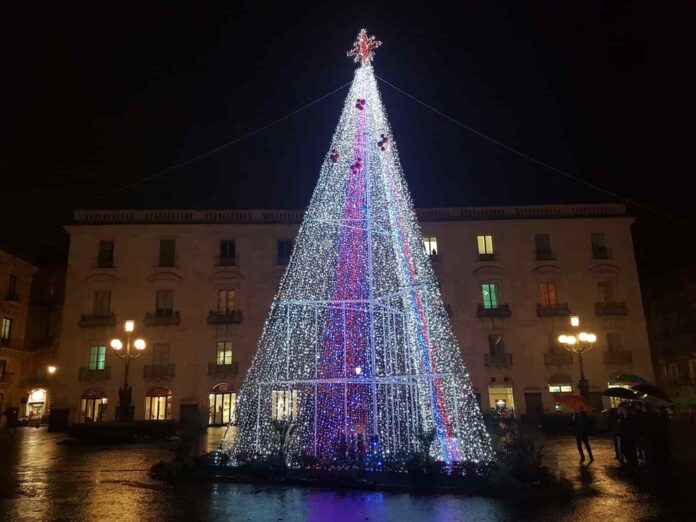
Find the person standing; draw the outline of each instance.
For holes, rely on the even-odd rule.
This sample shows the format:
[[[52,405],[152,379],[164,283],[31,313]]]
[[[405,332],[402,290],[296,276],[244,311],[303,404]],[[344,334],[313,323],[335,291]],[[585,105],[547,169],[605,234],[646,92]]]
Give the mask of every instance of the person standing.
[[[572,416],[573,429],[580,457],[580,462],[585,462],[585,457],[582,445],[584,444],[588,454],[590,462],[594,460],[589,440],[590,426],[591,421],[589,417],[582,406],[579,407]]]

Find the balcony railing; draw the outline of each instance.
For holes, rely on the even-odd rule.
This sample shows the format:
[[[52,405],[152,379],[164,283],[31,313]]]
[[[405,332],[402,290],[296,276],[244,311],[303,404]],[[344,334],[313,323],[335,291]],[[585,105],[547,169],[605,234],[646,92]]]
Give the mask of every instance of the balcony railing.
[[[281,265],[279,266],[286,265],[289,263],[290,256],[289,255],[285,256],[278,255],[276,261],[276,265]]]
[[[544,361],[545,365],[550,366],[567,366],[573,364],[572,353],[565,351],[558,351],[554,352],[544,352]]]
[[[603,354],[604,364],[628,364],[632,363],[632,351],[604,351]]]
[[[591,251],[593,259],[611,259],[611,250],[606,247],[593,247]]]
[[[494,253],[477,253],[478,259],[480,261],[496,261],[497,259],[496,254]]]
[[[79,324],[82,327],[112,327],[116,325],[116,318],[114,313],[110,313],[106,314],[82,314]]]
[[[171,378],[175,377],[175,364],[146,364],[144,367],[144,379],[160,379]]]
[[[180,324],[180,316],[179,311],[166,311],[162,312],[156,311],[158,312],[147,312],[145,316],[144,323],[147,326],[176,326]]]
[[[567,303],[563,303],[547,304],[537,303],[537,317],[562,317],[570,315],[570,311],[569,307]]]
[[[625,302],[600,302],[595,304],[595,312],[597,316],[627,315],[627,308]]]
[[[550,249],[535,249],[534,254],[536,260],[556,260],[556,252]]]
[[[109,268],[115,268],[116,264],[115,263],[116,259],[112,256],[101,256],[92,259],[92,268],[100,268],[104,269]]]
[[[110,366],[106,366],[102,369],[91,369],[87,367],[79,367],[79,381],[97,381],[110,379],[111,375]]]
[[[159,255],[155,260],[155,267],[177,267],[177,256],[167,256]]]
[[[477,311],[477,316],[480,318],[508,318],[511,316],[511,312],[509,304],[500,304],[496,306],[492,307],[486,307],[482,304],[478,304]]]
[[[237,264],[236,260],[236,256],[217,256],[215,262],[216,262],[216,266],[236,266]]]
[[[242,322],[242,312],[238,310],[232,310],[220,311],[210,310],[207,319],[208,324],[214,325],[223,324],[238,324]]]
[[[19,296],[16,292],[12,292],[5,295],[4,300],[7,301],[18,303],[19,301]]]
[[[484,364],[488,367],[492,366],[499,367],[507,367],[512,366],[512,354],[508,353],[492,354],[484,354]]]
[[[234,376],[238,375],[239,371],[239,361],[234,361],[230,364],[218,364],[214,362],[208,362],[208,376]]]

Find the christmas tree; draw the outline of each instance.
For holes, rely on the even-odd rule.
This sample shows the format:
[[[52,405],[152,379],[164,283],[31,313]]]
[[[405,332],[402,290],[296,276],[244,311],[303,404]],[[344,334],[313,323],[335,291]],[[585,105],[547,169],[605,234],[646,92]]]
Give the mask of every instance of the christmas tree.
[[[229,449],[231,457],[282,455],[289,464],[309,455],[324,463],[353,460],[379,468],[383,463],[403,461],[415,453],[429,452],[430,457],[447,463],[492,460],[490,441],[440,293],[405,182],[396,147],[379,94],[371,61],[380,42],[362,31],[349,54],[359,65],[288,265],[270,309],[255,357],[239,395],[237,433]]]

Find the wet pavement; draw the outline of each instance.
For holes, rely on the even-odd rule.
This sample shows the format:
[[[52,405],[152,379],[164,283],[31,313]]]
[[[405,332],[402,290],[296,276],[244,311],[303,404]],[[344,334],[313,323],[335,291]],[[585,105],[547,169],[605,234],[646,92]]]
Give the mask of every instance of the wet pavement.
[[[45,428],[23,428],[12,438],[0,431],[0,521],[41,520],[117,520],[121,521],[178,520],[285,521],[364,521],[407,522],[425,520],[434,522],[532,520],[576,521],[693,520],[696,516],[691,511],[696,492],[693,474],[679,464],[676,469],[677,480],[658,496],[641,479],[641,474],[626,473],[615,461],[611,441],[597,438],[593,440],[595,463],[579,466],[574,439],[567,437],[546,438],[540,441],[544,446],[544,463],[572,480],[581,494],[571,502],[515,503],[485,498],[450,495],[417,495],[394,493],[335,491],[292,487],[265,487],[224,483],[210,484],[165,484],[149,478],[148,469],[157,461],[170,459],[170,453],[165,444],[146,444],[100,447],[85,447],[62,443],[64,435],[47,433]],[[206,445],[213,448],[223,431],[211,428]]]

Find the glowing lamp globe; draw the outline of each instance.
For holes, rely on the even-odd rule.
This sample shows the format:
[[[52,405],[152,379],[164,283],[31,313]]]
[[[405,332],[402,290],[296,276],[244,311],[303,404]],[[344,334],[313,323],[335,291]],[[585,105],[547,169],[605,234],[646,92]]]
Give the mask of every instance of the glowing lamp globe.
[[[57,367],[53,365],[48,365],[47,368],[48,373],[52,375],[56,373],[57,369]]]
[[[134,331],[135,323],[133,320],[126,320],[125,323],[124,328],[126,332],[132,332]]]
[[[110,346],[115,350],[121,350],[123,346],[122,342],[118,339],[114,339],[110,342]]]
[[[146,342],[142,339],[136,339],[134,343],[135,348],[138,350],[144,350],[146,347]]]

